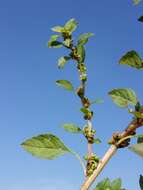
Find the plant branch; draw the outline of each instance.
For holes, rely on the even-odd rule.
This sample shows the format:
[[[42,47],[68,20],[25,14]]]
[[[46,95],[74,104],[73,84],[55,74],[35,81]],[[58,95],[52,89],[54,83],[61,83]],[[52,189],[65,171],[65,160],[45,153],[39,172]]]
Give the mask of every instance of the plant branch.
[[[98,176],[109,161],[116,152],[118,148],[123,148],[128,146],[129,145],[129,141],[131,137],[135,134],[137,129],[142,126],[143,126],[143,119],[137,119],[139,118],[135,119],[128,125],[128,126],[121,134],[117,133],[113,134],[112,139],[112,144],[103,157],[99,163],[96,169],[90,177],[86,178],[86,179],[83,184],[80,190],[88,190],[89,188]],[[116,142],[115,136],[119,138],[120,137],[120,139],[118,139],[118,142]]]
[[[111,146],[105,154],[101,161],[100,161],[96,170],[94,170],[93,174],[85,180],[85,181],[80,190],[88,190],[89,188],[95,180],[100,173],[111,158],[115,153],[117,151],[117,147],[115,145],[111,145]]]

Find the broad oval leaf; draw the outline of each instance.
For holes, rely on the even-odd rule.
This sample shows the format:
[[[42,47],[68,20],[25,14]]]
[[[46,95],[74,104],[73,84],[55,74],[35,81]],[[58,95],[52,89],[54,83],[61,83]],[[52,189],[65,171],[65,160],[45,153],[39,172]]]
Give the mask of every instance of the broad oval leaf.
[[[57,80],[56,83],[58,86],[62,87],[67,90],[72,91],[74,91],[74,89],[71,83],[67,80]]]
[[[83,45],[78,45],[77,48],[77,53],[79,57],[79,63],[83,63],[85,59],[85,50]]]
[[[142,157],[143,157],[143,143],[139,143],[134,145],[133,144],[130,148],[129,146],[129,150],[130,150]]]
[[[111,97],[114,103],[121,107],[126,107],[130,105],[136,105],[138,101],[137,97],[135,93],[132,89],[124,88],[122,89],[114,89],[108,93]]]
[[[85,34],[81,34],[78,39],[78,43],[79,45],[83,45],[87,43],[89,38],[95,35],[92,33],[83,33]]]
[[[81,129],[77,126],[71,123],[67,123],[62,126],[67,132],[74,133],[82,133],[82,129]]]
[[[50,159],[51,160],[57,157],[66,153],[70,152],[70,149],[66,147],[62,141],[57,137],[55,135],[49,134],[44,134],[37,136],[27,140],[20,145],[26,150],[26,151],[30,153],[34,156],[46,159]]]
[[[136,51],[132,50],[132,51],[126,53],[119,61],[120,64],[124,64],[128,65],[137,69],[143,69],[143,62],[139,55]]]
[[[64,68],[64,67],[67,62],[68,61],[72,58],[68,56],[62,56],[64,57],[60,57],[58,61],[58,68],[61,68],[59,69],[63,68]]]
[[[69,32],[72,33],[74,31],[75,31],[76,28],[78,24],[75,20],[76,19],[71,18],[73,19],[71,19],[65,24],[64,29]]]

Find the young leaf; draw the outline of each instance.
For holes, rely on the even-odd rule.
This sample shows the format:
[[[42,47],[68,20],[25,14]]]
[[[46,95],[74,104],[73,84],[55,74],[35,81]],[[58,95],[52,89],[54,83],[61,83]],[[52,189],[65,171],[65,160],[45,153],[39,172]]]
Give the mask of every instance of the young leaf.
[[[37,136],[27,140],[20,145],[26,150],[26,151],[30,153],[34,156],[46,159],[50,159],[50,160],[55,158],[66,153],[70,152],[70,149],[66,147],[62,141],[57,137],[51,134],[43,134],[38,136]]]
[[[84,33],[86,34],[81,34],[78,39],[78,45],[83,45],[87,43],[89,38],[95,35],[92,33]]]
[[[128,65],[137,69],[143,69],[143,62],[139,55],[138,54],[138,53],[133,50],[129,52],[128,52],[119,60],[119,64],[124,64]]]
[[[101,99],[97,99],[93,101],[91,101],[91,104],[102,104],[104,101]]]
[[[50,29],[55,32],[62,33],[64,31],[64,27],[58,26],[56,26]]]
[[[65,80],[57,80],[56,83],[58,86],[65,88],[65,89],[70,91],[74,91],[74,89],[72,85],[69,81]]]
[[[58,68],[61,68],[59,69],[63,68],[64,68],[64,67],[67,62],[68,61],[72,58],[68,56],[64,56],[60,58],[59,57],[58,64]]]
[[[130,148],[129,146],[129,150],[130,150],[142,157],[143,157],[143,143],[139,143],[134,145],[133,144]]]
[[[102,141],[98,138],[95,138],[94,141],[95,144],[100,144],[101,142]]]
[[[56,40],[59,38],[59,35],[53,35],[49,38],[51,39],[48,41],[48,46],[49,48],[53,47],[54,48],[58,48],[62,47],[62,43]]]
[[[90,111],[86,108],[83,107],[79,110],[85,114],[88,114]]]
[[[85,59],[85,50],[83,45],[78,45],[77,48],[77,53],[79,57],[79,63],[83,63]]]
[[[70,47],[71,41],[71,39],[64,39],[66,40],[62,43],[67,47]]]
[[[134,91],[130,89],[125,88],[123,89],[113,89],[113,90],[109,92],[109,94],[111,97],[114,103],[121,107],[127,107],[129,105],[136,105],[138,101],[137,98],[137,97]]]
[[[70,33],[73,33],[71,32],[75,31],[76,28],[78,24],[75,20],[76,19],[71,18],[73,19],[71,19],[65,24],[64,29]]]
[[[143,22],[143,16],[140,16],[138,19],[138,21]]]
[[[139,183],[141,190],[143,190],[143,176],[141,175],[140,174]]]
[[[74,133],[82,133],[82,131],[79,127],[75,125],[70,123],[67,123],[62,126],[67,132]]]

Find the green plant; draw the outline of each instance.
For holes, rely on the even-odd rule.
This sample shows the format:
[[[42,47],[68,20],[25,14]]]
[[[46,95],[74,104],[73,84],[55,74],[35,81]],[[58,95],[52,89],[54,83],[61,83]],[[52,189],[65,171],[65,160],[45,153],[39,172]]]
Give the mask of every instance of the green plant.
[[[143,126],[143,106],[138,98],[136,94],[132,89],[126,88],[115,89],[111,90],[108,94],[112,99],[114,103],[123,108],[126,108],[131,116],[132,114],[132,119],[124,131],[120,132],[115,132],[109,141],[110,147],[102,158],[99,158],[93,151],[93,145],[102,143],[100,139],[96,137],[96,131],[92,125],[92,120],[94,113],[91,108],[92,104],[102,103],[102,100],[97,99],[93,101],[86,96],[86,86],[88,78],[87,71],[87,67],[85,63],[86,54],[86,50],[85,46],[90,38],[95,36],[93,33],[85,33],[80,35],[77,40],[73,40],[73,33],[76,29],[78,25],[75,19],[71,19],[63,26],[56,26],[52,28],[52,31],[56,32],[56,34],[52,35],[47,45],[51,48],[65,48],[68,50],[68,54],[63,56],[59,58],[58,63],[58,69],[64,69],[65,65],[69,63],[67,62],[72,60],[79,75],[80,84],[76,89],[70,81],[61,79],[56,81],[57,85],[77,95],[80,100],[81,104],[80,110],[83,115],[85,122],[85,127],[80,127],[71,123],[66,123],[62,126],[67,132],[75,134],[80,134],[84,136],[87,141],[87,155],[85,155],[86,166],[80,155],[69,148],[57,137],[51,133],[39,135],[27,140],[21,144],[24,149],[33,155],[42,158],[51,160],[59,156],[64,154],[69,153],[73,154],[79,161],[82,167],[85,178],[81,190],[85,190],[89,189],[92,184],[103,169],[110,159],[116,152],[119,149],[128,147],[128,149],[134,152],[143,157],[143,134],[137,134],[137,129]],[[136,51],[132,50],[132,51],[126,53],[119,61],[120,64],[127,65],[139,70],[143,70],[143,60]],[[112,183],[108,178],[101,182],[96,186],[95,190],[124,190],[121,186],[121,179],[114,180]],[[137,138],[137,144],[129,146],[132,138]],[[143,180],[141,175],[140,177],[140,184],[141,190],[143,189]],[[140,1],[134,1],[134,3],[138,3]]]

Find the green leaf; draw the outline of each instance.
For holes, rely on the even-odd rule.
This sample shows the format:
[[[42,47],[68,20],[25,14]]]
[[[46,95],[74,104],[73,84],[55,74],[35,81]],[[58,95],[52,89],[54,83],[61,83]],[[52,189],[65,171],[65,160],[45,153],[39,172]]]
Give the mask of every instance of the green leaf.
[[[72,58],[68,56],[64,56],[60,58],[59,57],[58,64],[58,68],[61,68],[59,69],[63,68],[64,68],[64,67],[67,62],[68,61]]]
[[[105,102],[101,99],[95,99],[97,100],[91,101],[91,104],[101,104]]]
[[[143,113],[137,112],[136,111],[132,113],[136,116],[134,117],[138,118],[143,119]]]
[[[62,33],[64,31],[64,27],[58,26],[56,26],[50,29],[55,32]]]
[[[75,125],[70,123],[67,123],[62,126],[67,132],[74,133],[82,133],[82,131],[79,127]]]
[[[58,48],[62,47],[62,43],[56,40],[59,38],[59,35],[53,35],[49,38],[51,39],[48,41],[48,46],[49,48],[53,47],[54,48]]]
[[[134,91],[130,89],[125,88],[123,89],[113,89],[113,90],[109,92],[109,94],[111,97],[114,103],[121,107],[126,107],[130,105],[136,105],[138,101],[137,97]]]
[[[121,179],[119,178],[113,181],[109,181],[111,180],[107,178],[97,184],[96,188],[93,190],[126,190],[121,187]]]
[[[95,138],[94,141],[95,144],[100,144],[101,142],[102,141],[98,138]]]
[[[51,134],[43,134],[38,136],[37,136],[27,140],[20,145],[26,150],[26,151],[30,153],[34,156],[46,159],[50,159],[51,160],[57,157],[66,153],[70,152],[70,149],[66,147],[62,141],[57,137]]]
[[[65,88],[65,89],[70,91],[74,91],[74,89],[72,85],[69,81],[65,80],[57,80],[56,83],[58,86]]]
[[[74,31],[75,31],[76,28],[78,24],[75,20],[76,19],[71,18],[73,19],[71,19],[65,24],[64,29],[69,32],[72,33]]]
[[[134,5],[138,5],[141,1],[142,0],[133,0]]]
[[[132,50],[132,51],[126,53],[119,61],[120,64],[124,64],[128,65],[137,69],[143,69],[143,61],[142,60],[136,51]]]
[[[87,114],[91,111],[90,110],[86,108],[82,107],[80,110],[82,113]]]
[[[96,188],[93,190],[105,190],[110,187],[110,180],[107,178],[97,184]],[[109,190],[110,190],[110,189],[109,188]]]
[[[83,63],[85,59],[85,50],[83,45],[78,45],[77,48],[77,53],[79,57],[79,63]]]
[[[143,190],[143,176],[141,175],[140,174],[139,183],[141,190]]]
[[[138,21],[143,22],[143,16],[142,16],[138,18]]]
[[[130,148],[129,146],[129,150],[130,150],[142,157],[143,157],[143,143],[139,143],[134,145],[133,144]]]
[[[86,34],[81,34],[78,39],[78,45],[83,45],[87,43],[89,38],[95,35],[92,33],[84,33]]]
[[[70,47],[71,41],[71,39],[64,39],[66,40],[62,43],[67,47]]]
[[[112,182],[111,183],[112,190],[121,190],[121,179],[119,178],[117,179]]]

